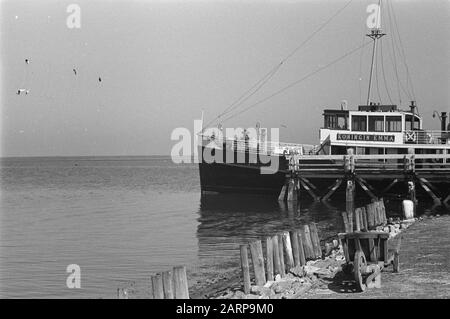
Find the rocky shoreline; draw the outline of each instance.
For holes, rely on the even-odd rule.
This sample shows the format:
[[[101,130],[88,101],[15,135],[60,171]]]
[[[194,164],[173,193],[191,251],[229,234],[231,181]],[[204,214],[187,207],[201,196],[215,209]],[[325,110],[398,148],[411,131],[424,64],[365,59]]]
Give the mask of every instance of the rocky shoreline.
[[[308,291],[316,289],[321,289],[323,282],[329,282],[342,272],[342,266],[346,263],[343,249],[336,239],[329,243],[325,243],[326,248],[321,259],[307,261],[306,265],[292,268],[289,271],[284,277],[277,275],[274,281],[269,281],[263,286],[252,285],[250,293],[246,295],[243,291],[239,275],[235,274],[233,284],[226,287],[222,286],[227,282],[221,282],[220,278],[214,283],[219,284],[215,291],[211,290],[207,293],[203,294],[202,298],[221,299],[293,299],[302,298]],[[397,236],[415,222],[423,220],[423,217],[406,220],[389,218],[387,224],[383,226],[377,226],[372,232],[376,231],[389,233],[389,238],[391,239]],[[396,240],[389,240],[391,245]]]

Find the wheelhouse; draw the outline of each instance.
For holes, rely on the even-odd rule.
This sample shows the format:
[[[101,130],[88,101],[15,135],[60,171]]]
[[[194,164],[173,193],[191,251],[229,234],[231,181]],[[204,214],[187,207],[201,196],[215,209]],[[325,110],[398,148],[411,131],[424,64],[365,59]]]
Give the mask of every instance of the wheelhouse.
[[[408,148],[414,147],[418,153],[426,153],[439,146],[450,144],[450,139],[448,131],[438,131],[424,130],[422,119],[415,110],[416,106],[412,103],[409,111],[399,110],[396,105],[383,105],[371,103],[370,105],[359,105],[357,110],[337,109],[325,109],[323,114],[324,120],[324,125],[320,130],[320,149],[329,154],[345,154],[348,148],[354,148],[357,154],[389,154],[406,153]]]

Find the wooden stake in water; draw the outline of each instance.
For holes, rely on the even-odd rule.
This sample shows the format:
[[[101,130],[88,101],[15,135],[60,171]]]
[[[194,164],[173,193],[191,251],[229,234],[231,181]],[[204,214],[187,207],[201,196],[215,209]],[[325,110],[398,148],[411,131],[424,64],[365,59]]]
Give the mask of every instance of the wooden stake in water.
[[[281,277],[284,277],[286,273],[285,266],[284,254],[283,249],[283,241],[282,236],[281,234],[277,234],[278,238],[279,254],[280,257],[279,257],[281,269],[281,274],[280,272]]]
[[[359,231],[361,230],[361,226],[360,219],[361,209],[359,208],[358,207],[355,211],[355,225],[356,231],[360,232]]]
[[[282,271],[280,259],[280,253],[279,251],[278,236],[276,235],[272,237],[273,252],[274,262],[274,266],[275,274],[280,274],[280,276],[284,276],[282,275]]]
[[[244,288],[244,292],[245,294],[249,294],[251,285],[250,280],[249,266],[248,259],[248,254],[247,245],[241,245],[240,247],[241,267],[242,271]]]
[[[299,266],[300,264],[299,246],[298,239],[298,232],[294,230],[290,232],[290,237],[292,246],[294,262],[294,266]]]
[[[287,232],[283,232],[283,245],[286,258],[286,265],[288,270],[294,267],[294,262],[292,249],[289,232],[285,231]]]
[[[270,237],[266,237],[266,262],[267,280],[269,281],[273,281],[274,279],[274,266],[273,245],[272,240]]]
[[[118,288],[118,299],[128,299],[128,292],[126,288]]]
[[[304,247],[305,255],[306,259],[314,259],[315,257],[315,255],[312,243],[311,238],[309,227],[308,225],[303,225],[302,232],[302,239]]]
[[[250,243],[250,248],[252,259],[253,267],[255,275],[255,279],[256,285],[261,286],[263,286],[266,282],[264,263],[262,248],[261,242],[262,241],[258,240]]]
[[[318,233],[317,227],[315,223],[311,223],[309,226],[310,231],[311,235],[311,240],[313,245],[314,253],[316,258],[321,258],[322,256],[322,252],[321,248],[320,239]]]
[[[154,299],[164,299],[163,284],[163,282],[161,274],[156,274],[151,277],[152,284],[153,294]]]
[[[164,298],[167,299],[174,299],[173,279],[172,272],[173,271],[166,271],[162,273],[162,277],[164,292]]]
[[[362,229],[365,231],[369,230],[368,229],[368,219],[366,209],[367,208],[363,207],[361,209],[362,221],[362,225],[363,225]]]
[[[175,298],[176,299],[189,299],[189,294],[187,278],[186,271],[186,267],[184,266],[173,267],[174,288]]]
[[[300,229],[297,233],[298,242],[299,252],[299,257],[300,265],[306,265],[306,259],[305,254],[303,241],[302,236],[302,232]]]
[[[342,219],[344,224],[344,231],[345,233],[352,232],[349,230],[349,226],[347,212],[342,212],[341,215],[342,215]]]

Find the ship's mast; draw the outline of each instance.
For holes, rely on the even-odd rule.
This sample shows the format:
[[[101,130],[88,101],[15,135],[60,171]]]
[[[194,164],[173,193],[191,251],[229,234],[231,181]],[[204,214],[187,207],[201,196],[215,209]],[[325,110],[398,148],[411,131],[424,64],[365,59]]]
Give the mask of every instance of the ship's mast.
[[[369,83],[367,99],[367,105],[371,104],[370,103],[370,97],[372,82],[373,72],[376,56],[377,40],[381,38],[383,36],[387,34],[383,33],[382,34],[381,26],[381,22],[379,21],[381,18],[381,13],[377,11],[377,18],[376,27],[371,29],[371,33],[370,34],[366,34],[366,36],[370,37],[373,41],[372,59],[369,79]],[[378,6],[378,10],[381,10],[381,0],[380,0]]]

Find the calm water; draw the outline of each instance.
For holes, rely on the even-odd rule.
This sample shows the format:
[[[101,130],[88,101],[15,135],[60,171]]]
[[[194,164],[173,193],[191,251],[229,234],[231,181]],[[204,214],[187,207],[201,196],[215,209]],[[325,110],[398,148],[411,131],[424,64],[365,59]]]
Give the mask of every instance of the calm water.
[[[249,239],[283,230],[311,221],[318,222],[321,237],[335,234],[340,227],[339,208],[306,202],[300,206],[287,206],[263,197],[214,195],[201,198],[197,164],[176,165],[167,157],[138,157],[78,158],[16,158],[2,159],[1,171],[0,260],[0,297],[51,298],[115,298],[117,288],[131,281],[146,282],[152,273],[167,270],[176,265],[186,265],[189,272],[205,277],[220,269],[237,267],[239,253],[238,246]],[[77,263],[81,268],[81,289],[67,289],[66,284],[66,266]]]

